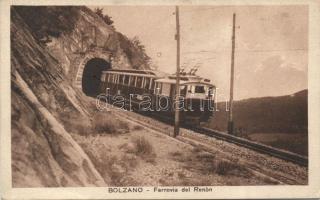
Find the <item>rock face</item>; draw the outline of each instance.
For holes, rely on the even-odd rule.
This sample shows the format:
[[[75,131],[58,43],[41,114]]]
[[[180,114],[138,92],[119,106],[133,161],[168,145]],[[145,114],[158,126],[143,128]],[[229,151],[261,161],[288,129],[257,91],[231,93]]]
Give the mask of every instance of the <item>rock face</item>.
[[[13,187],[48,187],[71,186],[104,186],[110,184],[110,179],[106,177],[102,178],[88,157],[78,144],[74,141],[68,132],[64,122],[66,118],[71,115],[86,119],[90,119],[90,112],[81,90],[74,87],[74,83],[80,60],[85,60],[86,56],[99,49],[98,55],[105,51],[113,55],[113,67],[124,68],[131,68],[137,66],[147,67],[140,63],[139,55],[134,52],[134,48],[127,38],[103,22],[100,18],[87,8],[83,7],[72,8],[79,13],[71,31],[61,33],[53,37],[48,37],[44,45],[33,28],[29,23],[27,13],[13,7],[11,11],[11,88],[12,120],[11,124],[12,146],[12,175]],[[88,36],[84,42],[82,36],[90,33],[94,29],[87,29],[95,25],[95,37]],[[123,45],[128,45],[127,49],[123,50]]]
[[[18,14],[22,15],[28,25],[38,34],[42,41],[45,40],[46,48],[51,54],[55,58],[61,63],[64,75],[75,84],[77,82],[76,77],[80,78],[84,67],[89,60],[93,58],[99,58],[104,59],[112,65],[112,68],[116,68],[121,69],[125,68],[148,69],[148,63],[143,59],[146,55],[142,54],[132,41],[122,34],[118,32],[111,26],[106,24],[101,18],[86,7],[43,7],[37,8],[31,7],[17,7]],[[39,16],[35,15],[30,16],[30,12],[36,12],[43,13],[48,18],[49,24],[40,20],[36,21]],[[54,33],[61,27],[68,30],[61,32],[57,38],[57,33]],[[43,28],[39,28],[40,24],[42,26],[53,26],[56,28]],[[46,13],[59,12],[60,16],[52,15]],[[68,12],[72,14],[65,16],[63,14]],[[61,18],[57,22],[52,18]],[[70,31],[67,26],[73,26]],[[44,31],[41,29],[45,29],[47,34],[43,34]],[[60,26],[54,24],[56,23]]]

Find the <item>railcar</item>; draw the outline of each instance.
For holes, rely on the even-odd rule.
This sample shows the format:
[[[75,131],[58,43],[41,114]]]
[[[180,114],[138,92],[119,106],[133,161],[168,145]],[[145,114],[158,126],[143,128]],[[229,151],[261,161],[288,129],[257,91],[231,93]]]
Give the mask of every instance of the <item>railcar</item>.
[[[105,94],[108,102],[121,107],[125,107],[133,111],[144,111],[169,119],[173,119],[174,117],[176,103],[175,99],[176,93],[176,75],[164,75],[159,72],[150,70],[125,70],[113,69],[111,70],[103,71],[101,78],[100,93]],[[206,121],[213,115],[214,107],[214,99],[216,90],[214,85],[210,83],[210,79],[206,79],[191,73],[181,73],[179,86],[180,90],[180,94],[178,103],[178,107],[180,111],[180,119],[181,123],[192,124],[198,124],[201,122]]]

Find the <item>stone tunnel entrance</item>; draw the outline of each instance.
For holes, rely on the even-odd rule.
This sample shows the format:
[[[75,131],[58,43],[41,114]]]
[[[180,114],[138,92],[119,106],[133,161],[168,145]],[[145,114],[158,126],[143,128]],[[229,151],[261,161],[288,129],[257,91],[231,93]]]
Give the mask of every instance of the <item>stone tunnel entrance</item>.
[[[96,97],[99,93],[100,78],[102,73],[102,71],[106,70],[111,69],[111,67],[110,63],[103,59],[99,58],[93,58],[88,61],[85,66],[83,71],[82,84],[82,89],[85,94],[89,96]]]

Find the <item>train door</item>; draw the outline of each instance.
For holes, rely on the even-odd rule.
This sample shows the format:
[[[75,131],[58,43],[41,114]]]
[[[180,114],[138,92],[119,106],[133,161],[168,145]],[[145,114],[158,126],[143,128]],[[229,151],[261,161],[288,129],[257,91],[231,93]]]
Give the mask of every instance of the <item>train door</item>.
[[[150,87],[150,94],[154,94],[155,82],[154,78],[151,78]]]
[[[130,84],[129,86],[130,79],[130,75],[125,75],[124,78],[124,93],[126,96],[127,99],[129,97],[130,89],[129,88]]]
[[[178,107],[183,107],[185,106],[184,103],[185,98],[187,90],[187,86],[185,85],[180,85],[180,91],[179,98],[180,106]],[[172,107],[175,103],[176,93],[176,89],[175,84],[171,84],[171,89],[170,93],[171,101],[170,100]]]
[[[139,76],[137,76],[136,87],[136,93],[141,95],[143,92],[142,91],[142,87],[143,77]]]
[[[171,88],[171,84],[169,83],[162,83],[162,86],[161,95],[165,96],[170,97]]]
[[[162,97],[160,103],[162,108],[164,108],[164,107],[168,110],[170,110],[171,106],[171,100],[170,96],[172,91],[171,92],[171,88],[172,88],[170,83],[164,83],[163,81],[161,89],[161,95]]]

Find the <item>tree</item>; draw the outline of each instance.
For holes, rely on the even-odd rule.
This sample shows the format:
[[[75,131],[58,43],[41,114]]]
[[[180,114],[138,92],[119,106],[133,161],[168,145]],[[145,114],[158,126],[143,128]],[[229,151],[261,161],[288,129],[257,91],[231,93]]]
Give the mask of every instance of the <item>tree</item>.
[[[115,22],[111,19],[111,17],[106,14],[105,16],[103,13],[103,8],[98,8],[100,7],[94,9],[95,14],[97,14],[107,25],[111,25]]]
[[[100,17],[103,18],[104,17],[103,12],[103,8],[95,8],[94,12]]]
[[[150,65],[151,59],[147,54],[145,48],[145,46],[141,43],[140,39],[136,36],[134,37],[130,40],[132,44],[137,51],[141,56],[141,57],[146,65]]]

